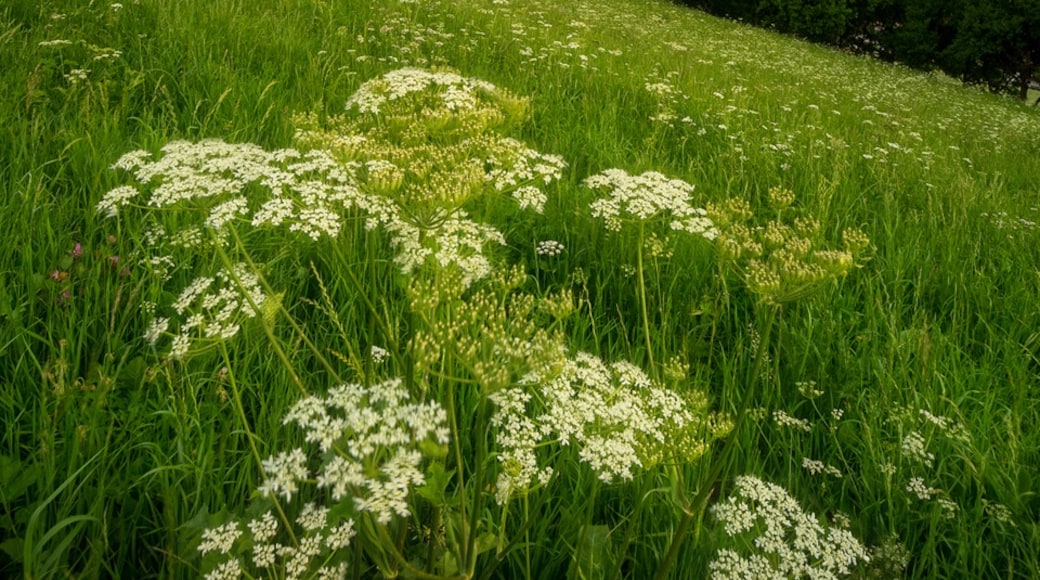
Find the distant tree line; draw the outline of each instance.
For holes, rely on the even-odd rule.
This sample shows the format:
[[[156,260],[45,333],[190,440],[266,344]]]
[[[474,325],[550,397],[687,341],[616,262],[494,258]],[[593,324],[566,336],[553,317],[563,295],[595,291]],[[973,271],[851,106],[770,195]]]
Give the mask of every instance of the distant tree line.
[[[922,69],[939,69],[968,83],[984,84],[994,91],[1015,94],[1026,100],[1030,85],[1040,74],[1040,0],[676,0],[711,13],[774,29],[810,40],[833,45]]]

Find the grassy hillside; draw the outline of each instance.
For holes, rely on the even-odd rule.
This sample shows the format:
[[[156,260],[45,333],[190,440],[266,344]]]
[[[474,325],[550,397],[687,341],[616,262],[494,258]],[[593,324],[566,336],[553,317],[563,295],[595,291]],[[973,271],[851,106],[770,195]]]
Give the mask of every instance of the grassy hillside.
[[[827,574],[860,578],[1032,578],[1040,576],[1040,381],[1040,109],[962,87],[958,83],[811,46],[653,0],[274,0],[127,0],[122,3],[10,0],[0,5],[0,232],[0,576],[59,577],[248,577],[684,578]]]

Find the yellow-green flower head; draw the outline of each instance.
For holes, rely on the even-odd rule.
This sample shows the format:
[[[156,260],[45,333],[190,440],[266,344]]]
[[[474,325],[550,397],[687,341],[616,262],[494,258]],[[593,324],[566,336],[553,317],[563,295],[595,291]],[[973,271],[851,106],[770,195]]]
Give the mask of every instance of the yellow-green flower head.
[[[771,207],[776,210],[781,210],[786,208],[792,204],[795,200],[795,195],[793,191],[779,186],[774,186],[768,190],[768,200]]]
[[[854,255],[866,249],[870,244],[870,238],[862,230],[855,228],[846,228],[842,233],[843,241],[847,250]]]
[[[420,130],[415,137],[419,140],[424,136],[458,133],[476,135],[487,129],[521,119],[527,109],[526,100],[516,97],[487,81],[465,77],[447,70],[430,70],[415,68],[402,68],[365,82],[347,101],[347,110],[356,110],[362,114],[376,116],[393,125],[397,131]]]

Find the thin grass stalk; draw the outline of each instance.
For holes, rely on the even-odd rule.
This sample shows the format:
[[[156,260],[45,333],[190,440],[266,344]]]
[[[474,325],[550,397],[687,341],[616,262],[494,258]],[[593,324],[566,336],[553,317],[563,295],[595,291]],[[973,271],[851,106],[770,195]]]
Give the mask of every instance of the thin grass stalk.
[[[447,413],[452,436],[455,460],[458,471],[458,489],[461,490],[459,497],[461,514],[460,519],[463,526],[467,525],[467,503],[466,503],[464,462],[463,462],[455,401],[455,390],[452,382],[448,382],[448,392]],[[469,530],[462,529],[463,540],[458,543],[460,551],[458,555],[458,562],[462,565],[469,562]]]
[[[378,536],[384,546],[388,547],[394,559],[409,576],[422,580],[466,580],[468,577],[461,575],[447,576],[426,572],[415,567],[411,564],[397,548],[393,540],[389,535],[384,526],[376,526]]]
[[[279,310],[288,321],[291,327],[334,380],[336,382],[341,382],[340,376],[283,305],[279,303]],[[273,330],[266,324],[262,324],[265,333],[268,337],[279,358],[289,371],[294,382],[304,397],[309,394],[273,334]],[[247,252],[243,252],[243,256],[251,270],[256,274],[264,290],[269,296],[275,294],[275,292]],[[243,287],[240,280],[235,276],[229,257],[219,244],[214,244],[229,274],[239,288]],[[240,248],[244,247],[234,227],[229,227],[236,244]],[[253,302],[247,293],[243,293],[246,297],[254,311],[259,311],[259,306]]]
[[[475,424],[473,432],[476,436],[476,457],[473,475],[469,480],[476,485],[473,504],[470,515],[471,520],[469,524],[468,539],[470,546],[470,559],[467,564],[467,578],[473,578],[475,574],[477,557],[476,544],[479,517],[483,510],[484,499],[487,495],[482,492],[484,471],[483,466],[486,455],[483,420],[486,409],[486,398],[480,395],[477,406]]]
[[[624,537],[621,544],[621,548],[617,552],[619,558],[617,562],[613,573],[609,578],[615,580],[621,575],[621,566],[624,560],[633,537],[633,533],[637,526],[637,521],[641,514],[646,498],[651,492],[639,493],[639,500],[631,515],[629,524],[626,528]]]

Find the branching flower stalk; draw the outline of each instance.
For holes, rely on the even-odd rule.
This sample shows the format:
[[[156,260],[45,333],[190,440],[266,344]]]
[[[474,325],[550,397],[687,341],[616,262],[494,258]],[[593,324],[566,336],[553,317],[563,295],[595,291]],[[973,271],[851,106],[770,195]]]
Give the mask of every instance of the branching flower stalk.
[[[606,228],[616,232],[621,230],[625,223],[638,223],[637,263],[638,287],[644,338],[651,373],[657,378],[658,372],[654,359],[647,303],[644,262],[647,223],[667,223],[670,230],[689,234],[711,240],[718,234],[705,209],[693,206],[690,199],[694,189],[693,185],[678,179],[671,179],[657,172],[648,172],[635,176],[619,169],[609,169],[585,180],[585,186],[606,194],[590,203],[590,212],[593,217],[602,219]]]

